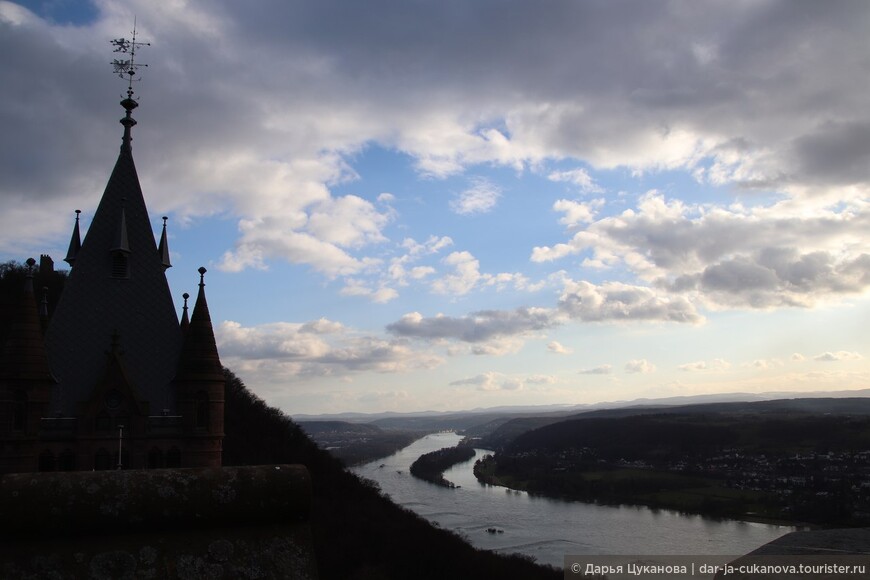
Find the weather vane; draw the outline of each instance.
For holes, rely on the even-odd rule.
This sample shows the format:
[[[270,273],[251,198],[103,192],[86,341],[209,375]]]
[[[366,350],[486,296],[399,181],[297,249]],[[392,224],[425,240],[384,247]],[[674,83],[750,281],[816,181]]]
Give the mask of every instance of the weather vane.
[[[113,65],[114,71],[119,77],[128,81],[128,97],[132,97],[133,92],[132,87],[132,82],[141,80],[141,77],[136,78],[139,67],[147,67],[147,64],[137,63],[135,60],[136,53],[138,48],[144,46],[150,46],[150,43],[144,42],[140,42],[136,40],[136,21],[134,17],[134,26],[131,40],[122,38],[111,40],[110,43],[115,47],[114,52],[130,57],[127,59],[114,59],[111,64]]]

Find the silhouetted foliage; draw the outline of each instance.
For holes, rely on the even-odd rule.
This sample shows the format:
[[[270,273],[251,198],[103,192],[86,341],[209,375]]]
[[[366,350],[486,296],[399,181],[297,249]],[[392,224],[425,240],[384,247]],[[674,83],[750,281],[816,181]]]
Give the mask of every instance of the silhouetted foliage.
[[[11,318],[20,306],[23,295],[24,283],[29,268],[24,264],[13,260],[0,264],[0,345],[3,341],[5,331]],[[66,281],[68,272],[64,270],[47,273],[41,273],[38,265],[33,269],[34,278],[33,282],[34,296],[38,306],[43,297],[43,293],[47,296],[49,313],[53,313],[56,304]],[[43,289],[47,288],[47,292]]]
[[[502,556],[476,549],[454,534],[435,528],[411,511],[398,507],[380,493],[374,483],[364,481],[343,468],[340,462],[316,446],[288,416],[266,404],[254,394],[230,371],[226,371],[227,378],[225,432],[223,457],[225,465],[300,463],[309,469],[313,483],[313,500],[311,522],[321,578],[550,578],[561,578],[561,572],[539,566],[522,556]]]

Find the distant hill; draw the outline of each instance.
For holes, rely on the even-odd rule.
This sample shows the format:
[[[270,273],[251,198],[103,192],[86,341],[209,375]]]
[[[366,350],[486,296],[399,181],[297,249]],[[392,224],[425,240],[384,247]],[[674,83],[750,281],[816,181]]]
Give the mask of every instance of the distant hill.
[[[342,421],[311,421],[298,423],[300,427],[322,448],[340,460],[347,466],[357,465],[390,455],[428,433],[430,431],[384,430],[375,425],[363,423],[353,423]]]
[[[329,434],[370,435],[382,435],[384,431],[375,425],[364,423],[353,423],[342,421],[300,421],[298,424],[307,434],[316,440],[318,435]]]
[[[571,420],[605,418],[620,418],[644,415],[692,415],[725,413],[733,415],[788,414],[801,414],[870,415],[870,398],[855,397],[853,398],[803,398],[772,400],[749,402],[723,402],[668,406],[664,405],[642,405],[611,409],[592,410],[561,418],[548,417],[518,418],[504,421],[489,433],[484,433],[476,445],[484,448],[496,450],[503,449],[522,434],[550,425]]]
[[[656,399],[643,398],[634,400],[602,402],[593,404],[521,406],[507,406],[445,412],[428,411],[404,413],[391,412],[377,413],[346,413],[317,415],[297,414],[292,418],[299,423],[326,421],[339,421],[357,424],[373,424],[386,430],[391,429],[420,430],[427,431],[454,430],[458,431],[471,430],[468,435],[481,436],[512,419],[535,417],[565,417],[582,413],[621,409],[647,409],[655,407],[665,408],[708,404],[758,402],[791,399],[870,398],[870,389],[845,391],[796,393],[792,392],[742,393],[729,393],[671,397]],[[491,427],[483,428],[490,423],[494,423]]]

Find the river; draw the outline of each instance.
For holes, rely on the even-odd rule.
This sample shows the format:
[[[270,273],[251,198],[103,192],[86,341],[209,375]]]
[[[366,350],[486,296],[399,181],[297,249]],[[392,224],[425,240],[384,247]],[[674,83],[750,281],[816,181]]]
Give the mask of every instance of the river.
[[[606,506],[544,498],[479,483],[473,475],[473,462],[487,451],[477,449],[475,458],[457,465],[445,472],[445,478],[462,488],[450,490],[410,476],[409,467],[421,454],[456,445],[462,437],[454,433],[437,433],[419,440],[392,455],[352,469],[358,475],[374,481],[398,504],[412,510],[442,528],[456,532],[476,547],[501,552],[516,552],[532,556],[539,562],[561,568],[565,554],[590,555],[736,555],[744,554],[795,529],[794,527],[728,520],[718,520],[666,510],[658,510],[634,506]],[[487,528],[503,529],[503,533],[488,533]]]

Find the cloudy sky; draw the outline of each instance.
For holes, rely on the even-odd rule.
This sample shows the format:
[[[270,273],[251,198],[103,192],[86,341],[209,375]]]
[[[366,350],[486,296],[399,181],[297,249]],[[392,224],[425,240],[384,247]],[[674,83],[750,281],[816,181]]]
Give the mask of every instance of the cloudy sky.
[[[61,262],[77,208],[88,226],[120,146],[123,82],[112,74],[110,38],[129,37],[135,14],[143,47],[133,148],[155,232],[167,214],[174,267],[168,271],[174,296],[195,290],[198,266],[206,265],[209,300],[222,360],[266,400],[291,413],[446,410],[505,405],[580,403],[721,392],[817,391],[870,388],[870,4],[862,1],[666,1],[344,0],[0,1],[0,260],[21,259],[48,252]]]

